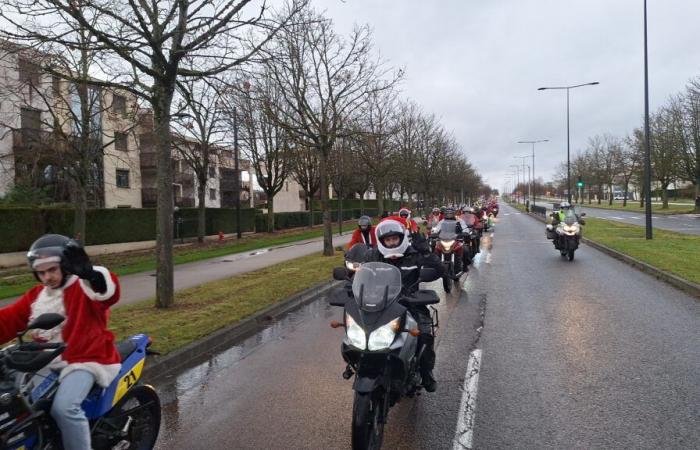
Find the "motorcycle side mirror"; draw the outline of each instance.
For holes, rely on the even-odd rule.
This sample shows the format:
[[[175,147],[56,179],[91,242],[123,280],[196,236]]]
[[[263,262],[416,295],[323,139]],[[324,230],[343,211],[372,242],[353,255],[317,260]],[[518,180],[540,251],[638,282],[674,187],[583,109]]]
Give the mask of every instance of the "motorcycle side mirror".
[[[347,269],[344,267],[337,267],[333,269],[333,276],[334,280],[342,281],[348,279]]]
[[[423,267],[425,268],[421,268],[419,279],[422,282],[429,282],[437,280],[440,277],[436,269],[431,268],[427,268]]]
[[[28,324],[27,330],[36,329],[49,330],[57,326],[62,323],[66,319],[63,315],[55,313],[46,313],[40,315],[35,319]]]
[[[580,214],[580,217],[585,217],[586,215],[586,213],[584,212]]]

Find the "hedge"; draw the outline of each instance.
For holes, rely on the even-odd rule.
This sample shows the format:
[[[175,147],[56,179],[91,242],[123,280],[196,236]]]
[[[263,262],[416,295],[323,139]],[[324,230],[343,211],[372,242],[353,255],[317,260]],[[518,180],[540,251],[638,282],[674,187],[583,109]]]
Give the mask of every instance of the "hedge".
[[[303,211],[301,212],[289,212],[275,213],[275,230],[281,230],[291,228],[309,226],[309,211]],[[267,231],[267,214],[259,214],[256,215],[256,229],[258,232]],[[362,214],[362,210],[358,209],[343,209],[343,220],[358,219]],[[322,212],[314,210],[314,224],[318,225],[322,223]],[[378,210],[366,208],[363,214],[375,218]],[[338,219],[338,210],[331,210],[331,220],[336,223]]]
[[[37,237],[45,233],[55,233],[73,236],[74,209],[2,208],[0,212],[0,232],[4,238],[0,243],[0,253],[7,252],[26,251]],[[156,236],[156,209],[94,209],[87,211],[86,230],[87,238],[86,245],[90,245],[154,240]],[[206,234],[215,234],[221,231],[228,233],[235,232],[235,209],[206,208]],[[179,231],[174,230],[179,237],[192,237],[197,235],[197,208],[181,208],[180,213],[182,220]],[[242,231],[255,231],[255,210],[248,208],[241,210]]]

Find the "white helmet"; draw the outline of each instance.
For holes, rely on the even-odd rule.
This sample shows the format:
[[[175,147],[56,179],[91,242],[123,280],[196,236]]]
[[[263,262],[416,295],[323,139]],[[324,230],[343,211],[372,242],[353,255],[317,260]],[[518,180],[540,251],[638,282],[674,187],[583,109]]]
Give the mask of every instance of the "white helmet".
[[[399,221],[393,220],[386,220],[379,223],[375,229],[375,233],[377,240],[378,249],[385,258],[390,258],[403,257],[405,252],[410,245],[406,233],[406,229]],[[390,236],[398,236],[400,240],[397,246],[389,248],[384,245],[384,239]]]
[[[567,209],[571,208],[571,204],[565,201],[560,203],[560,209]]]

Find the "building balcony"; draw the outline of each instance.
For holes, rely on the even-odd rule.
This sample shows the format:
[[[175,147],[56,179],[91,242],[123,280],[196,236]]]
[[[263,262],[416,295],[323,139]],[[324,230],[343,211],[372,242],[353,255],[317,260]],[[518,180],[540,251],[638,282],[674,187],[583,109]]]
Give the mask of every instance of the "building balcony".
[[[175,197],[175,206],[191,208],[195,206],[195,199],[190,197]]]
[[[194,176],[192,173],[180,172],[175,172],[174,175],[174,183],[180,184],[184,186],[194,186]]]

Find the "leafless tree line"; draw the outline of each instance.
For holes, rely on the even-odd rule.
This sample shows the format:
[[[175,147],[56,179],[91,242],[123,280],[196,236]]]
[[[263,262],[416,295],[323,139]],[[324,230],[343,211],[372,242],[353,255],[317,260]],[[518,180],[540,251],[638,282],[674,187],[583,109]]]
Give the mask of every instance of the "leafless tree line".
[[[665,104],[650,115],[650,149],[652,180],[661,193],[663,208],[668,208],[669,188],[674,183],[693,183],[695,198],[700,194],[700,78],[690,80],[683,91],[669,98]],[[632,186],[636,187],[640,190],[643,185],[644,169],[644,138],[643,127],[635,128],[627,137],[619,137],[606,134],[590,138],[586,149],[576,155],[571,162],[572,190],[579,178],[585,183],[589,204],[593,196],[597,196],[598,204],[607,193],[609,205],[613,203],[613,186],[621,187],[625,203]],[[566,182],[566,167],[563,163],[556,179],[565,190]],[[571,194],[579,195],[577,190]]]
[[[90,55],[88,71],[49,69],[57,76],[80,85],[127,90],[153,113],[158,185],[157,220],[157,306],[167,307],[173,304],[173,174],[171,162],[174,150],[184,156],[198,178],[201,232],[208,168],[223,146],[230,143],[237,130],[242,152],[250,161],[258,182],[270,200],[269,211],[274,212],[273,196],[282,189],[285,178],[294,177],[303,188],[311,211],[315,193],[320,194],[324,231],[324,255],[333,254],[329,196],[331,185],[340,198],[375,191],[382,209],[385,197],[443,202],[477,192],[482,182],[455,139],[434,116],[423,112],[416,104],[398,98],[398,88],[404,72],[390,67],[373,49],[370,28],[357,26],[346,38],[335,33],[332,22],[306,4],[308,0],[289,0],[278,8],[248,0],[157,0],[149,3],[120,0],[7,0],[0,12],[0,38],[50,54],[68,51]],[[268,214],[270,230],[274,229],[274,214]],[[193,147],[176,145],[179,141],[196,143]],[[79,107],[89,112],[88,100]],[[96,74],[87,84],[85,74]],[[187,154],[188,148],[196,148],[198,152]]]

